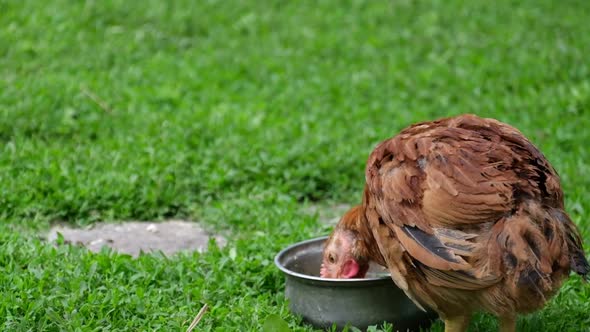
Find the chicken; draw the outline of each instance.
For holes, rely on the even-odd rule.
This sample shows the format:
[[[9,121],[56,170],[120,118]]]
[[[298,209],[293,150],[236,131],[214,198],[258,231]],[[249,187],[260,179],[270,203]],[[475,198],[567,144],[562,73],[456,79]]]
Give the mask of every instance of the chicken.
[[[562,191],[557,173],[540,151],[515,128],[492,119],[484,119],[471,114],[410,126],[394,137],[379,144],[370,155],[366,167],[366,182],[361,206],[355,206],[342,217],[327,241],[324,249],[321,276],[335,278],[364,278],[370,260],[387,267],[395,284],[420,308],[428,307],[436,311],[444,321],[446,332],[465,331],[474,312],[483,310],[500,318],[500,331],[516,331],[516,314],[537,311],[554,295],[572,270],[587,280],[590,268],[584,254],[580,233],[565,211]]]

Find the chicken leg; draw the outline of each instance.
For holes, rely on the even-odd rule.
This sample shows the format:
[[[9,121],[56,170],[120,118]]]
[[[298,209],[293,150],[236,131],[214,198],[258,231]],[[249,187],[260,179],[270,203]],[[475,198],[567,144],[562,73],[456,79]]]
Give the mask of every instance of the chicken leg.
[[[447,318],[445,320],[445,332],[463,332],[467,331],[471,317],[470,316],[458,316]]]
[[[499,331],[502,332],[516,332],[516,317],[514,316],[505,316],[499,318],[500,322],[500,327]]]

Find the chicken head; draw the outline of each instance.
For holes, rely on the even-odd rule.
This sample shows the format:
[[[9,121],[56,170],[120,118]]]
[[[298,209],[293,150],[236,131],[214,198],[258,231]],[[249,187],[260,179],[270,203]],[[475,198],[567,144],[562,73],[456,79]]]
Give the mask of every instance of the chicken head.
[[[320,276],[324,278],[340,278],[344,279],[357,278],[363,278],[368,270],[369,265],[367,261],[361,257],[355,257],[354,253],[354,249],[357,241],[356,236],[352,231],[336,229],[330,237],[325,246],[321,268],[320,272]]]

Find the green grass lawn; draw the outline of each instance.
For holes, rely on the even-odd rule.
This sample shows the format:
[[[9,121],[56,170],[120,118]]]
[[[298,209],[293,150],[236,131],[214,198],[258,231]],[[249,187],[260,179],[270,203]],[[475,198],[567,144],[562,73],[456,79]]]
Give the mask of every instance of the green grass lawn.
[[[184,331],[205,302],[212,308],[198,325],[198,331],[259,331],[270,314],[280,315],[294,331],[313,331],[290,314],[283,294],[284,280],[271,259],[285,245],[330,232],[315,216],[302,214],[302,205],[359,202],[364,179],[364,163],[373,146],[410,123],[468,112],[499,119],[519,127],[546,155],[561,174],[568,210],[590,244],[590,148],[590,2],[586,1],[377,1],[123,1],[26,1],[0,0],[0,330],[10,331]],[[47,245],[38,237],[56,220],[82,225],[104,220],[160,220],[174,217],[198,220],[211,229],[230,233],[228,246],[205,254],[145,255],[137,259],[107,251],[95,255],[77,247]],[[589,331],[590,287],[574,276],[544,311],[519,319],[519,331]],[[473,331],[489,331],[497,323],[488,315],[479,315],[472,324]],[[443,331],[440,322],[431,330]]]

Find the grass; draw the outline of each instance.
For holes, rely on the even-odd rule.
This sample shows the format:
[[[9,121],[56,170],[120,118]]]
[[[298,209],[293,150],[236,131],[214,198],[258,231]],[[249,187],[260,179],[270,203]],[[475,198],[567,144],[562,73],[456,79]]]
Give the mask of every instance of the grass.
[[[329,232],[316,218],[302,213],[301,205],[335,202],[354,203],[360,199],[365,159],[375,144],[413,122],[468,112],[499,119],[517,126],[541,148],[561,174],[569,213],[582,229],[589,247],[590,231],[590,153],[586,145],[590,138],[590,46],[589,3],[585,1],[458,1],[335,1],[294,2],[192,1],[24,1],[0,0],[0,141],[0,328],[5,331],[184,331],[205,302],[211,307],[197,326],[199,331],[260,331],[268,317],[280,316],[293,331],[313,331],[289,312],[283,293],[284,280],[272,263],[273,255],[287,244]],[[105,250],[95,255],[77,247],[47,245],[37,235],[58,220],[84,226],[100,220],[162,219],[180,217],[199,220],[212,229],[232,233],[227,248],[174,256],[145,255],[135,259]],[[573,277],[545,310],[519,319],[519,331],[588,331],[590,324],[590,287]],[[472,324],[473,331],[489,331],[497,323],[488,315],[479,315]],[[440,323],[431,330],[442,331]]]

